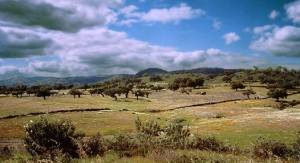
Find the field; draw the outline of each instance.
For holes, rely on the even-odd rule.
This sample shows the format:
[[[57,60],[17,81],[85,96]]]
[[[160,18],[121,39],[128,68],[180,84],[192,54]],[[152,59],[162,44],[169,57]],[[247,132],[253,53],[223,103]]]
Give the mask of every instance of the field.
[[[135,132],[134,121],[138,116],[144,121],[154,120],[161,124],[166,125],[177,119],[184,119],[183,124],[189,125],[192,133],[197,133],[207,135],[213,135],[233,145],[238,144],[245,147],[250,147],[252,142],[259,137],[264,137],[280,139],[288,143],[295,139],[297,131],[300,129],[300,107],[299,105],[282,110],[277,110],[275,99],[266,98],[266,94],[267,90],[261,87],[252,87],[258,94],[251,96],[249,101],[242,93],[242,91],[235,91],[225,84],[207,85],[208,89],[195,89],[189,95],[167,90],[163,90],[159,92],[152,92],[148,98],[141,98],[138,100],[131,94],[128,99],[123,96],[119,96],[117,101],[110,97],[98,95],[84,95],[80,98],[75,98],[69,95],[62,95],[67,92],[60,92],[60,94],[49,97],[45,101],[43,98],[26,96],[21,98],[9,97],[0,97],[1,108],[0,117],[38,112],[49,112],[59,110],[65,110],[95,108],[109,108],[110,110],[91,112],[71,112],[52,114],[46,114],[41,116],[57,119],[64,118],[70,119],[76,125],[77,129],[84,131],[89,136],[94,135],[98,132],[103,135],[114,135],[120,133],[126,133]],[[31,120],[35,121],[40,116],[27,116],[0,120],[0,136],[2,140],[10,138],[21,138],[25,136],[25,131],[23,127]],[[299,94],[288,96],[287,100],[300,99]],[[208,95],[203,95],[195,94],[201,91],[206,91]],[[220,114],[223,118],[215,118]],[[260,97],[260,99],[254,99],[254,97]],[[228,100],[234,100],[229,102],[223,102]],[[221,102],[216,104],[209,103]],[[203,106],[194,106],[203,104]]]

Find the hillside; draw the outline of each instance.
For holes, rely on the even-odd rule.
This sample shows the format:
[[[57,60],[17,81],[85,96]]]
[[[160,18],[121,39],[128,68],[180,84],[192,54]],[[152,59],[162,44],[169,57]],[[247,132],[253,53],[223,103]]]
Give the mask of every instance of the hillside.
[[[137,73],[136,76],[142,77],[144,73],[145,74],[151,75],[156,74],[165,74],[169,72],[162,69],[156,68],[149,68],[144,70],[143,70]]]
[[[51,86],[59,84],[68,85],[72,84],[76,86],[84,84],[87,84],[94,83],[109,79],[114,78],[131,77],[133,75],[122,74],[118,74],[120,75],[113,75],[93,76],[86,76],[68,77],[64,78],[50,77],[27,77],[29,78],[22,77],[18,77],[5,80],[0,80],[0,85],[7,86],[25,85],[29,86],[36,85],[42,85]]]
[[[191,73],[195,73],[210,74],[219,74],[223,73],[227,71],[232,71],[236,72],[239,70],[237,69],[232,69],[216,68],[212,68],[202,67],[204,68],[200,68],[188,70],[179,70],[171,71],[171,73],[183,73],[187,71],[189,71]]]

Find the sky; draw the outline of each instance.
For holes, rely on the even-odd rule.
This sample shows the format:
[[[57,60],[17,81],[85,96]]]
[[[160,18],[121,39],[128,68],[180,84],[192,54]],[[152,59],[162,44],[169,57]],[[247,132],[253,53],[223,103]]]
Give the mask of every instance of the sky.
[[[49,0],[0,0],[0,79],[6,79],[18,76],[28,77],[33,76],[52,76],[57,77],[80,76],[104,74],[134,74],[141,70],[148,68],[161,68],[169,71],[205,67],[236,68],[252,68],[256,66],[260,68],[275,67],[280,65],[292,69],[300,70],[300,0],[191,0],[61,0],[57,1]]]

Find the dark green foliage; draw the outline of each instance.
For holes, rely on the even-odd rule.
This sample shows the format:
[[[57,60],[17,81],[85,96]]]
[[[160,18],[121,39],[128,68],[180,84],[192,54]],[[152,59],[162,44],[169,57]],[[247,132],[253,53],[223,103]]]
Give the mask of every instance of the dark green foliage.
[[[250,95],[253,95],[257,93],[251,89],[247,89],[244,93],[243,91],[243,95],[247,96],[248,99],[250,99]]]
[[[75,99],[76,95],[77,95],[79,99],[82,93],[81,91],[75,88],[73,88],[69,90],[68,94],[73,95]]]
[[[276,100],[277,103],[279,100],[279,98],[287,98],[287,93],[286,89],[281,89],[277,88],[275,89],[271,89],[267,94],[269,97],[277,99]]]
[[[103,156],[104,154],[107,150],[107,145],[104,140],[99,133],[95,136],[91,137],[84,141],[83,142],[82,147],[87,156],[92,157],[99,155],[99,156]]]
[[[43,97],[46,101],[46,96],[50,96],[51,95],[50,90],[48,87],[40,87],[37,91],[36,93],[37,97]]]
[[[196,135],[194,140],[192,141],[191,146],[192,148],[202,150],[207,150],[219,152],[226,152],[230,151],[230,147],[226,145],[222,142],[218,140],[214,137],[201,137],[197,135]]]
[[[292,157],[296,159],[300,160],[300,133],[299,131],[297,137],[298,135],[298,137],[296,141],[292,144]]]
[[[263,139],[264,138],[260,138],[255,142],[254,143],[254,147],[253,152],[254,156],[260,158],[265,159],[275,157],[285,158],[289,157],[291,153],[291,149],[284,143],[279,141]]]
[[[169,84],[168,89],[173,90],[171,91],[175,91],[179,89],[179,84],[177,83],[171,83],[173,84]]]
[[[115,136],[111,142],[110,145],[110,149],[115,150],[113,151],[117,152],[120,157],[127,156],[125,157],[130,157],[136,154],[135,152],[137,148],[138,150],[138,145],[135,139],[134,138],[127,134],[120,134],[116,136]]]
[[[42,156],[51,154],[57,150],[71,157],[75,158],[79,157],[78,149],[79,149],[78,141],[77,140],[83,137],[83,134],[75,134],[75,127],[70,121],[64,120],[50,121],[45,118],[41,117],[38,121],[33,123],[29,123],[25,128],[26,132],[26,137],[24,138],[25,146],[28,152],[32,155],[38,155]]]
[[[148,68],[150,69],[146,69],[141,71],[136,74],[136,76],[141,77],[146,73],[146,74],[151,75],[152,75],[167,74],[168,72],[164,70],[157,68]]]
[[[245,85],[240,81],[234,81],[230,82],[231,89],[235,89],[237,92],[237,89],[244,89],[245,87]]]
[[[150,81],[152,82],[156,82],[163,81],[162,77],[159,75],[154,75],[156,74],[150,76]]]

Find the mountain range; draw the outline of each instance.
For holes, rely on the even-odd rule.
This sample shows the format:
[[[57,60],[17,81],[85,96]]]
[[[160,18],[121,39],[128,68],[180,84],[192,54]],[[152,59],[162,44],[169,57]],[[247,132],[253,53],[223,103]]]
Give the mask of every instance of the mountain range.
[[[25,85],[29,86],[36,85],[42,85],[51,86],[59,84],[68,85],[72,84],[75,86],[79,86],[79,85],[95,83],[115,78],[132,77],[135,75],[141,77],[145,74],[151,75],[156,74],[180,73],[183,73],[187,71],[191,73],[213,74],[218,74],[223,73],[226,71],[238,71],[237,69],[233,69],[213,68],[208,68],[204,67],[206,68],[202,68],[187,70],[183,70],[169,71],[169,72],[165,70],[157,68],[152,68],[146,69],[141,71],[136,74],[119,74],[105,75],[85,76],[67,77],[63,78],[53,77],[40,77],[42,76],[34,77],[16,77],[4,80],[0,80],[0,86],[8,86]]]

